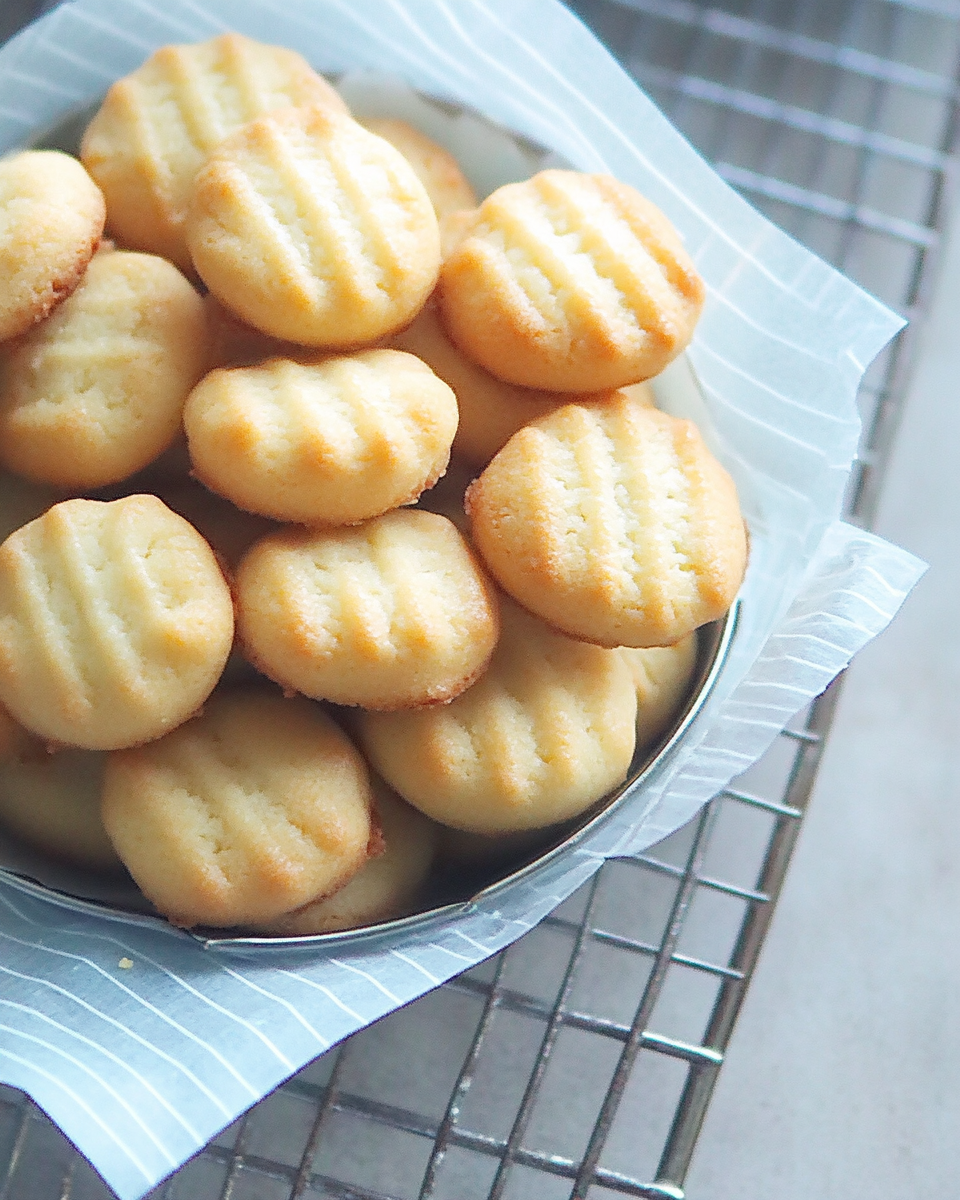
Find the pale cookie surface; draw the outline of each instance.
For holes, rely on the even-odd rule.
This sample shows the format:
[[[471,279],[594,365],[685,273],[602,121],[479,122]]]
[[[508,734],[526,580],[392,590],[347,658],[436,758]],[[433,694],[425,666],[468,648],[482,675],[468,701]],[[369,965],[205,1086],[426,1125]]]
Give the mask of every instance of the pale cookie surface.
[[[174,265],[157,256],[119,251],[96,254],[77,290],[41,325],[0,352],[0,462],[30,478],[70,489],[90,489],[121,481],[149,464],[174,443],[180,432],[184,401],[205,370],[207,351],[203,301]]]
[[[435,856],[439,827],[395,794],[380,781],[373,779],[374,810],[378,818],[385,847],[383,853],[367,862],[347,884],[332,895],[295,910],[260,928],[260,932],[286,936],[304,936],[359,927],[405,915],[411,911],[425,883]]]
[[[469,359],[447,336],[435,305],[431,300],[408,328],[393,338],[392,345],[416,355],[454,390],[459,410],[459,420],[452,453],[477,466],[485,466],[518,429],[570,402],[572,398],[569,394],[519,387],[502,381]],[[632,389],[638,402],[652,403],[648,385],[638,384]]]
[[[703,302],[703,285],[675,230],[656,207],[629,186],[605,176],[547,169],[524,182],[502,186],[483,202],[466,234],[444,262],[438,293],[447,332],[466,354],[497,376],[516,385],[572,392],[594,392],[638,382],[658,374],[688,344]]]
[[[395,350],[373,350],[301,363],[277,357],[259,366],[212,371],[191,394],[183,414],[195,477],[241,508],[281,520],[316,525],[354,524],[414,500],[445,471],[458,421],[457,401],[451,389],[415,356]]]
[[[637,746],[642,749],[653,745],[670,726],[690,691],[691,682],[697,659],[697,634],[691,634],[672,646],[645,648],[621,648],[620,652],[625,658],[633,676],[638,698],[637,721]]]
[[[199,715],[156,743],[109,755],[104,785],[103,820],[117,851],[145,895],[175,924],[225,926],[266,921],[343,885],[365,862],[372,846],[380,848],[371,819],[372,796],[367,768],[348,738],[319,707],[303,699],[286,700],[265,686],[219,691]]]
[[[475,210],[471,208],[457,210],[446,213],[439,218],[442,256],[445,260],[452,253],[472,226],[474,219]]]
[[[666,646],[727,612],[739,588],[746,565],[746,536],[734,482],[707,448],[694,424],[633,402],[620,394],[602,403],[568,405],[522,429],[506,445],[467,492],[466,505],[475,546],[497,580],[521,604],[570,636],[608,646]]]
[[[626,778],[635,745],[636,696],[629,669],[620,654],[568,639],[504,600],[502,636],[489,668],[474,686],[447,705],[410,713],[361,713],[359,720],[360,741],[372,765],[404,798],[441,823],[477,833],[494,834],[548,826],[582,812]]]
[[[211,291],[244,320],[270,335],[311,346],[344,347],[368,344],[412,321],[436,283],[440,262],[439,227],[430,199],[409,163],[393,147],[343,114],[308,107],[279,110],[247,125],[221,144],[195,178],[186,231],[195,267]]]
[[[289,530],[265,537],[248,552],[237,571],[238,634],[246,655],[263,673],[286,688],[341,704],[383,709],[404,708],[445,702],[466,688],[484,670],[496,643],[499,626],[496,602],[490,586],[455,526],[443,516],[414,509],[399,509],[355,527],[325,531]]]
[[[457,211],[473,209],[477,203],[477,195],[464,175],[455,157],[426,135],[405,121],[393,118],[365,118],[360,122],[366,129],[389,142],[407,159],[423,184],[440,221]]]
[[[115,501],[71,500],[62,502],[6,539],[0,549],[0,699],[20,723],[49,742],[92,749],[112,749],[134,745],[160,736],[189,717],[202,705],[220,677],[232,644],[233,614],[231,594],[211,549],[194,528],[151,495],[136,495]]]
[[[299,54],[281,47],[263,44],[238,34],[228,33],[199,44],[166,46],[155,52],[136,70],[113,85],[85,134],[81,148],[82,160],[107,197],[110,231],[127,247],[164,255],[188,272],[192,266],[182,231],[192,179],[217,145],[231,133],[267,111],[292,105],[317,104],[345,112],[344,102]]]
[[[103,195],[77,160],[59,151],[25,151],[0,160],[0,343],[21,334],[40,321],[77,286],[100,241],[104,228],[105,208]]]
[[[103,826],[100,813],[105,756],[101,751],[63,750],[51,754],[43,743],[0,712],[0,725],[11,726],[0,750],[0,823],[32,846],[53,857],[76,866],[103,871],[119,871],[123,868]]]

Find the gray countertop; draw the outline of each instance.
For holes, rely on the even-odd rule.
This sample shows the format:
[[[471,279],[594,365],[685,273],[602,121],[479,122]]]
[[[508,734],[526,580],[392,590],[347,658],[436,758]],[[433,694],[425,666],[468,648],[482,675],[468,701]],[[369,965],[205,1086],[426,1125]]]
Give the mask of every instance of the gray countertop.
[[[858,657],[848,674],[804,829],[758,970],[738,1025],[688,1180],[690,1200],[862,1200],[956,1196],[960,1191],[960,962],[960,641],[957,613],[960,590],[960,406],[957,393],[960,376],[960,208],[955,207],[896,445],[883,482],[876,531],[925,558],[931,568],[890,628]]]

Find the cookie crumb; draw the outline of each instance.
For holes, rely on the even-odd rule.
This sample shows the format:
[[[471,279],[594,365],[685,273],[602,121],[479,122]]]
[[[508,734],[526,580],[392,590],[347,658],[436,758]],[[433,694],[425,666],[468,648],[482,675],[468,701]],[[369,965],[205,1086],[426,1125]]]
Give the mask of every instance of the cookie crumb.
[[[125,970],[131,969],[134,964],[130,958],[122,957],[118,963],[118,967]]]

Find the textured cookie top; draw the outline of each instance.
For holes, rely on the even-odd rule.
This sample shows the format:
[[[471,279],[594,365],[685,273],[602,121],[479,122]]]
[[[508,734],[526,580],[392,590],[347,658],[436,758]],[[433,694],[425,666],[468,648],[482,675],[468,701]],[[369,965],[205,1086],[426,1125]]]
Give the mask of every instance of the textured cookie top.
[[[366,118],[360,123],[371,132],[383,138],[396,148],[409,162],[426,189],[439,220],[460,210],[473,209],[477,203],[477,196],[461,169],[455,157],[426,135],[405,121],[393,118]]]
[[[0,159],[0,342],[16,337],[41,320],[76,287],[100,241],[106,213],[103,195],[82,166],[74,158],[57,151],[26,151]]]
[[[180,431],[184,401],[206,367],[205,310],[199,294],[172,264],[157,256],[111,250],[96,255],[75,292],[41,325],[0,353],[0,462],[33,479],[76,490],[100,487],[125,479],[151,462],[174,442]]]
[[[444,702],[461,691],[485,668],[496,643],[499,626],[496,602],[489,585],[455,526],[443,516],[419,510],[399,509],[354,527],[326,531],[286,530],[262,539],[246,554],[237,572],[238,633],[250,661],[282,686],[341,704],[390,709]]]
[[[192,527],[153,496],[137,495],[114,501],[71,500],[60,503],[7,538],[0,548],[0,699],[22,725],[51,742],[96,749],[122,748],[158,737],[193,714],[210,693],[222,671],[232,644],[233,612],[229,589],[207,543]]]
[[[482,203],[465,235],[445,260],[438,290],[444,321],[453,340],[472,358],[498,377],[515,384],[563,391],[592,392],[631,384],[658,374],[687,345],[703,303],[703,285],[674,228],[654,205],[627,185],[605,176],[547,169],[524,182],[502,186]]]
[[[347,112],[342,99],[298,54],[285,48],[263,44],[238,34],[228,33],[199,44],[166,46],[155,52],[138,69],[113,85],[85,133],[80,157],[107,197],[110,229],[126,246],[164,255],[188,271],[191,264],[182,233],[185,210],[193,178],[212,150],[228,135],[267,111],[292,105],[312,104]]]
[[[317,525],[353,524],[415,500],[446,468],[459,414],[454,393],[418,357],[395,350],[373,350],[311,362],[274,358],[259,366],[212,371],[190,395],[183,415],[195,476],[242,508],[278,519]]]
[[[397,150],[347,116],[312,106],[279,110],[249,124],[221,144],[195,179],[187,224],[187,241],[198,273],[220,300],[250,324],[271,335],[307,345],[340,347],[367,344],[405,325],[417,314],[435,284],[440,264],[439,228],[432,204],[412,167]]]
[[[373,779],[374,811],[379,822],[384,848],[383,853],[365,863],[350,881],[332,895],[295,910],[260,928],[260,932],[288,936],[303,936],[359,927],[405,915],[410,911],[425,883],[436,853],[439,827],[396,795],[379,780]]]
[[[286,700],[263,686],[221,691],[205,706],[203,713],[159,741],[109,756],[104,787],[103,820],[118,852],[146,896],[177,925],[229,925],[266,921],[343,885],[379,846],[371,820],[371,792],[367,768],[347,737],[316,705],[301,699]]]
[[[522,429],[506,445],[467,492],[466,501],[475,546],[500,584],[527,608],[566,633],[603,645],[656,646],[674,643],[694,629],[727,613],[742,580],[746,561],[746,536],[733,480],[707,449],[695,426],[619,395],[596,404],[570,404]]]
[[[402,796],[441,823],[477,833],[495,834],[550,825],[581,812],[624,779],[634,752],[636,697],[627,663],[618,653],[571,640],[504,600],[502,637],[489,667],[479,681],[448,705],[407,713],[362,713],[359,726],[361,741],[371,763]]]

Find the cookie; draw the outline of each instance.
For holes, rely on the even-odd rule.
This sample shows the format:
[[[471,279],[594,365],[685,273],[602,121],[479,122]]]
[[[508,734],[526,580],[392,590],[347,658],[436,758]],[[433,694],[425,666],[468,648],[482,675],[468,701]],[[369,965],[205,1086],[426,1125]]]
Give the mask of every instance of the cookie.
[[[442,258],[447,258],[460,243],[473,224],[475,210],[471,208],[447,212],[438,218],[440,230]]]
[[[388,789],[382,782],[374,779],[374,812],[378,818],[385,848],[382,854],[365,863],[348,883],[333,894],[287,914],[260,928],[258,932],[287,936],[305,936],[360,927],[406,915],[411,912],[424,887],[435,856],[439,827]]]
[[[50,743],[92,749],[122,748],[157,738],[185,720],[203,704],[219,678],[233,642],[233,608],[229,589],[209,545],[188,523],[151,495],[135,495],[111,502],[80,499],[61,502],[7,538],[0,548],[0,700],[20,724]]]
[[[165,46],[154,53],[136,70],[114,84],[82,137],[81,159],[106,196],[110,231],[124,246],[165,256],[189,273],[192,265],[183,234],[186,205],[193,179],[211,152],[224,138],[263,113],[292,105],[313,104],[346,113],[344,102],[299,54],[284,48],[260,43],[236,33],[228,33],[198,44]]]
[[[232,571],[250,547],[259,539],[277,528],[276,524],[265,517],[242,511],[192,478],[182,477],[155,481],[151,490],[173,511],[188,521],[210,545],[221,565]]]
[[[434,303],[428,302],[414,322],[405,330],[394,336],[391,344],[418,356],[454,390],[459,408],[459,422],[452,452],[475,466],[485,466],[518,429],[570,402],[571,397],[566,394],[519,387],[502,381],[469,359],[447,336]],[[639,402],[652,403],[648,385],[633,385],[644,390],[637,395]]]
[[[469,686],[486,667],[497,640],[499,626],[496,599],[461,535],[448,519],[422,510],[399,509],[354,527],[329,530],[287,529],[256,542],[239,565],[236,582],[238,634],[246,656],[258,669],[285,688],[344,705],[390,710],[445,702]]]
[[[498,582],[527,609],[571,636],[607,646],[669,646],[703,624],[724,616],[737,594],[746,566],[746,537],[734,482],[707,448],[694,424],[638,404],[619,394],[600,403],[568,405],[518,431],[469,489],[465,499],[474,545]]]
[[[111,754],[106,765],[102,810],[103,822],[122,860],[148,899],[175,924],[225,926],[264,922],[344,885],[381,846],[371,818],[372,796],[367,768],[346,735],[319,707],[303,699],[286,700],[265,686],[218,691],[200,715],[150,745]]]
[[[501,187],[482,203],[469,230],[444,261],[438,292],[444,322],[451,337],[467,355],[502,380],[521,386],[571,392],[595,392],[635,383],[658,374],[688,344],[703,302],[704,287],[674,228],[662,213],[634,189],[607,176],[547,169],[526,181]]]
[[[654,745],[661,735],[669,729],[682,703],[688,695],[697,659],[697,635],[690,634],[675,645],[643,649],[621,648],[620,653],[624,656],[631,671],[637,691],[637,748],[644,749]]]
[[[187,241],[197,271],[211,291],[244,321],[272,336],[318,348],[363,346],[406,325],[416,315],[436,283],[440,262],[439,227],[430,199],[409,163],[393,147],[345,115],[315,107],[281,109],[245,126],[218,147],[195,178],[186,226]]]
[[[445,471],[459,415],[454,394],[418,357],[395,350],[381,349],[300,362],[277,358],[257,366],[211,371],[191,393],[183,415],[195,477],[241,508],[280,520],[315,525],[350,525],[413,501]]]
[[[17,725],[4,713],[0,713],[0,731],[6,728],[8,737],[0,733],[0,824],[30,845],[47,855],[72,865],[100,871],[120,872],[122,865],[103,826],[100,809],[106,754],[97,751],[66,750],[51,754],[42,742]]]
[[[365,118],[360,122],[367,130],[383,138],[398,150],[410,164],[423,184],[440,221],[454,213],[475,208],[477,204],[477,196],[461,169],[455,157],[426,135],[407,122],[396,118]]]
[[[212,293],[208,292],[204,297],[208,346],[208,369],[255,365],[273,357],[295,357],[302,352],[302,347],[265,334],[242,321],[219,301]]]
[[[411,712],[358,714],[358,736],[370,763],[405,799],[442,824],[476,833],[491,835],[549,826],[582,812],[625,779],[635,747],[636,696],[630,672],[621,654],[566,638],[504,599],[501,639],[488,669],[472,687],[447,705]]]
[[[0,349],[0,462],[31,479],[75,490],[93,489],[126,479],[161,455],[179,437],[184,401],[205,370],[207,351],[203,302],[193,287],[171,263],[152,255],[115,251],[96,255],[78,288],[46,321],[17,342]]]
[[[78,161],[63,152],[49,150],[26,151],[0,159],[0,316],[0,343],[21,335],[43,319],[77,287],[102,237],[106,212],[103,195]]]

